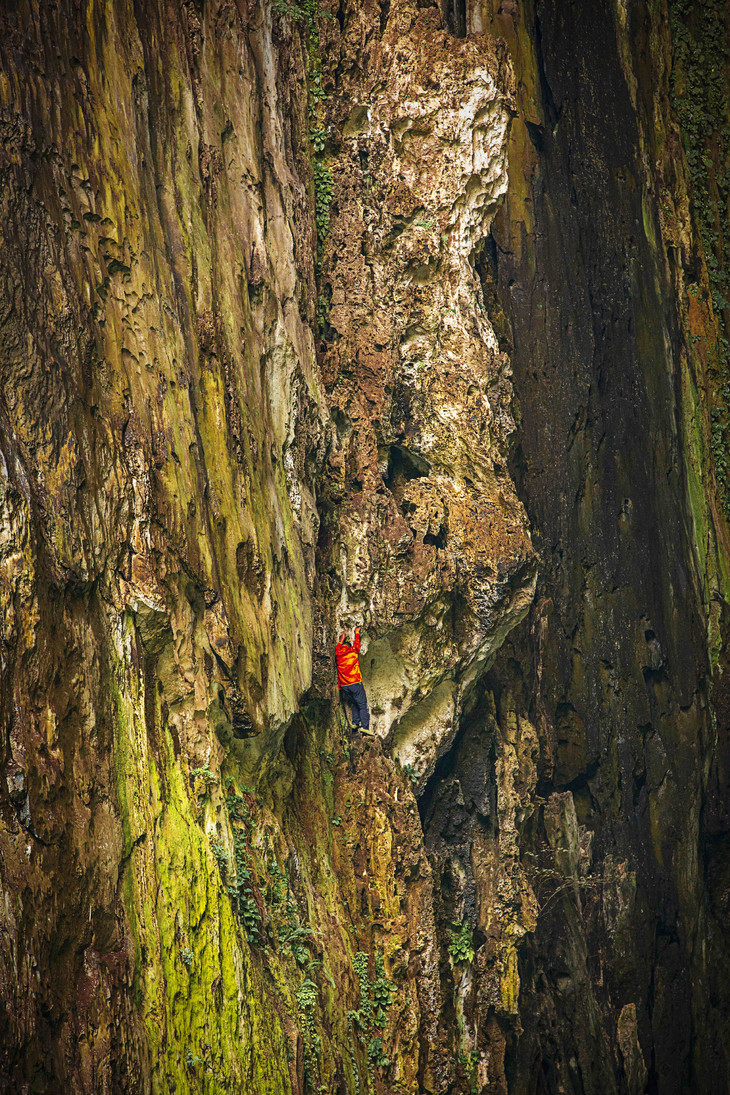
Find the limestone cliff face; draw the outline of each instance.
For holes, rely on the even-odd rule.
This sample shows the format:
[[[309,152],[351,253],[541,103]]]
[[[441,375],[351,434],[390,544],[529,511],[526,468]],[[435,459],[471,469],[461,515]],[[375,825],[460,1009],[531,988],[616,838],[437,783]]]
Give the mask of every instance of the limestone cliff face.
[[[548,3],[468,7],[466,29],[504,35],[518,69],[517,113],[510,136],[510,187],[494,226],[487,273],[510,325],[519,437],[511,463],[541,561],[538,589],[528,620],[509,637],[485,684],[494,704],[463,723],[463,737],[432,787],[425,823],[426,841],[443,877],[461,880],[444,893],[445,915],[466,909],[489,932],[493,905],[483,894],[485,827],[492,861],[505,836],[499,801],[505,755],[527,756],[517,799],[522,815],[519,856],[538,902],[537,926],[519,949],[520,992],[513,1035],[508,1037],[504,1079],[510,1091],[726,1091],[728,1079],[723,919],[712,879],[724,877],[719,818],[724,797],[713,774],[725,753],[724,675],[727,527],[718,499],[725,445],[713,423],[725,413],[714,389],[726,369],[722,295],[715,292],[726,216],[718,205],[714,253],[704,253],[699,239],[703,186],[726,196],[726,179],[705,148],[727,149],[727,52],[708,53],[716,112],[708,111],[693,66],[705,62],[699,46],[727,17],[720,5],[587,5]],[[486,825],[473,770],[485,751],[484,726],[491,735],[498,808]],[[681,131],[674,108],[691,89],[698,125]],[[707,168],[704,185],[693,167],[701,157]]]
[[[2,321],[3,889],[3,1070],[18,1090],[170,1089],[201,1049],[177,1043],[181,1021],[214,1048],[210,1066],[223,1084],[289,1074],[286,1060],[249,1063],[238,1047],[245,1027],[269,1029],[269,1008],[246,1004],[250,972],[210,847],[217,825],[215,807],[202,811],[195,780],[218,780],[222,759],[250,737],[246,765],[260,774],[277,760],[283,730],[311,677],[311,595],[317,527],[313,490],[326,427],[308,318],[312,246],[301,101],[304,73],[301,49],[280,56],[272,47],[271,14],[231,6],[10,4],[2,14]]]
[[[0,1089],[24,1092],[476,1093],[704,1093],[728,1091],[727,612],[727,306],[724,298],[728,73],[721,4],[478,0],[435,5],[422,0],[17,1],[0,12],[0,468],[0,765]],[[361,624],[375,740],[354,739],[336,702],[331,651],[339,628]]]
[[[403,3],[393,6],[384,23],[378,6],[363,5],[354,17],[324,27],[321,58],[331,86],[324,123],[326,163],[333,179],[332,210],[320,270],[321,325],[319,355],[338,436],[331,462],[341,469],[331,517],[342,586],[337,608],[342,619],[362,617],[368,628],[365,677],[380,733],[423,783],[455,735],[463,702],[510,629],[525,613],[534,593],[535,567],[525,514],[506,468],[509,438],[513,431],[509,356],[501,351],[485,305],[476,264],[497,206],[507,186],[507,133],[513,83],[508,63],[491,38],[453,39],[435,8]]]

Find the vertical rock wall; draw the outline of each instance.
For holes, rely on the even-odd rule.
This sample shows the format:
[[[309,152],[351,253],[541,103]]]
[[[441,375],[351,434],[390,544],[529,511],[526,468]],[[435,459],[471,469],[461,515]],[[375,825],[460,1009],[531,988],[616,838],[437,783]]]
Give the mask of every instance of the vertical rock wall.
[[[466,914],[491,940],[495,900],[485,892],[483,861],[505,863],[501,799],[510,791],[522,809],[518,854],[537,901],[536,927],[519,950],[519,1003],[499,1026],[509,1030],[504,1082],[510,1091],[631,1092],[727,1090],[728,1075],[725,991],[716,971],[727,968],[720,903],[707,884],[714,852],[703,827],[722,801],[713,775],[728,730],[712,705],[723,670],[727,529],[718,501],[711,416],[723,334],[703,251],[685,151],[697,155],[674,113],[669,9],[660,4],[468,4],[468,29],[504,35],[516,68],[518,113],[511,130],[510,187],[493,229],[484,273],[507,317],[520,426],[512,466],[541,562],[537,594],[528,621],[508,639],[488,680],[494,701],[463,723],[463,737],[426,798],[425,832],[442,885],[444,918]],[[485,751],[484,732],[489,734],[497,812],[485,811],[473,770]],[[727,60],[720,35],[713,58],[726,88]],[[521,783],[504,780],[509,756],[519,765]],[[680,16],[694,28],[702,15],[685,4]],[[724,124],[721,112],[706,123],[716,136]]]
[[[377,5],[341,5],[338,19],[323,24],[322,61],[327,100],[322,132],[325,163],[333,181],[329,230],[321,248],[319,356],[336,427],[338,488],[330,522],[343,584],[337,609],[340,619],[359,618],[367,625],[366,679],[379,733],[423,782],[454,737],[464,700],[512,626],[525,614],[534,592],[535,565],[525,516],[505,464],[512,431],[510,365],[490,322],[475,264],[507,181],[507,130],[512,101],[512,76],[502,51],[490,37],[457,40],[443,27],[437,8],[402,2],[383,10]]]
[[[200,1054],[221,1089],[285,1084],[287,1055],[251,1055],[259,1029],[276,1043],[282,1031],[256,985],[207,837],[216,834],[215,806],[203,816],[190,779],[216,779],[223,757],[251,740],[243,765],[261,773],[311,677],[311,594],[317,526],[313,489],[324,429],[310,326],[311,231],[302,107],[304,64],[299,40],[274,50],[270,10],[255,6],[129,3],[4,5],[1,24],[2,205],[0,447],[2,451],[2,888],[2,1073],[14,1090],[173,1090],[191,1083]]]
[[[0,467],[0,766],[0,1089],[23,1092],[480,1093],[520,1095],[727,1092],[726,608],[727,530],[723,513],[724,377],[722,327],[724,140],[687,113],[711,35],[687,0],[586,4],[564,0],[264,2],[17,0],[0,12]],[[354,739],[336,702],[330,653],[339,626],[361,623],[375,740]],[[727,56],[719,54],[711,102],[726,102]],[[698,221],[698,195],[707,191],[718,222]]]
[[[311,9],[283,4],[35,4],[30,0],[2,10],[2,422],[3,494],[2,1077],[18,1091],[351,1090],[361,1084],[438,1090],[452,1082],[453,1036],[437,1033],[442,997],[428,867],[413,792],[454,737],[463,700],[531,599],[536,574],[525,517],[505,468],[511,421],[508,359],[497,349],[473,261],[505,186],[510,73],[492,43],[459,44],[416,4],[392,5],[392,19],[354,8],[328,23]],[[359,319],[343,305],[354,297],[352,206],[366,181],[358,151],[364,122],[344,117],[329,65],[358,24],[365,38],[370,87],[384,60],[394,87],[372,109],[373,178],[388,206],[372,237],[374,282],[363,283]],[[334,705],[331,662],[312,682],[313,658],[329,652],[339,607],[371,626],[371,695],[382,736],[416,703],[431,716],[401,731],[400,746],[410,777],[373,747],[353,752]],[[326,168],[335,190],[328,237],[316,239],[312,207],[321,200],[308,135],[325,84]],[[332,430],[315,357],[316,312],[328,331],[344,328],[338,356],[319,343],[336,429]],[[443,86],[461,97],[446,114],[428,70],[435,40]],[[393,314],[378,335],[374,295],[383,289]],[[359,349],[382,339],[380,373]],[[315,259],[326,304],[316,302]],[[317,490],[326,526],[318,537]]]

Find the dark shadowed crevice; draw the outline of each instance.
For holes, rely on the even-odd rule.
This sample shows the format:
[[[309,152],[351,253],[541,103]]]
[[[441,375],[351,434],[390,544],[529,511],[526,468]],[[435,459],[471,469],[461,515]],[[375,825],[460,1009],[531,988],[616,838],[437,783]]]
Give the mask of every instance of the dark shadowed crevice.
[[[535,19],[535,49],[539,79],[542,95],[542,103],[546,119],[552,128],[556,126],[563,108],[557,106],[546,74],[543,50],[543,23],[538,15]],[[531,140],[534,134],[530,133]],[[534,130],[539,127],[533,126]]]
[[[457,766],[459,747],[464,735],[464,728],[460,727],[450,749],[443,755],[437,763],[433,773],[427,782],[421,795],[417,800],[420,818],[424,832],[427,830],[435,798],[439,789],[454,773]]]
[[[385,486],[390,490],[396,500],[400,504],[403,498],[403,493],[406,483],[417,478],[424,478],[430,476],[431,468],[426,460],[403,445],[399,444],[392,444],[389,449],[387,467],[384,477]]]
[[[393,484],[399,479],[408,480],[421,477],[427,477],[431,472],[430,466],[426,460],[403,445],[395,444],[390,446],[388,466],[385,482],[388,489],[393,489]]]
[[[423,539],[423,544],[433,546],[440,550],[445,549],[447,537],[446,529],[442,526],[439,530],[437,534],[426,533]]]
[[[481,242],[471,257],[471,261],[480,283],[484,306],[496,335],[501,353],[511,354],[513,350],[512,332],[506,311],[501,302],[497,287],[498,279],[499,252],[494,235],[490,232]]]
[[[466,0],[442,0],[442,14],[448,30],[454,37],[461,38],[466,37],[467,31],[467,7]]]
[[[437,836],[444,813],[441,795],[447,793],[447,786],[454,776],[459,780],[464,801],[463,811],[478,816],[492,825],[496,824],[495,750],[491,735],[485,735],[484,728],[488,717],[486,706],[481,703],[461,719],[457,733],[450,747],[439,760],[418,801],[419,812],[427,843]]]

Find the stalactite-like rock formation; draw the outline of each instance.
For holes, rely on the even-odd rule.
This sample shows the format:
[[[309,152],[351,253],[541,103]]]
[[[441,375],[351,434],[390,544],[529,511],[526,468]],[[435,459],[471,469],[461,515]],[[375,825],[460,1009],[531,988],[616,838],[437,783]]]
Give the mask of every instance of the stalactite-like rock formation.
[[[730,399],[725,288],[730,82],[728,11],[718,1],[430,0],[15,0],[0,9],[0,767],[0,1091],[435,1095],[720,1095],[730,1089],[727,623]],[[363,627],[362,666],[376,737],[353,735],[338,704],[331,657],[339,628]]]

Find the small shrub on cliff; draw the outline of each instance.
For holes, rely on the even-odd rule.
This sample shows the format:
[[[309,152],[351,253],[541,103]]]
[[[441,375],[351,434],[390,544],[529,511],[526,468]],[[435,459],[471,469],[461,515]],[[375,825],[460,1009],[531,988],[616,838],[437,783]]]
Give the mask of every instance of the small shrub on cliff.
[[[272,10],[280,16],[297,20],[305,18],[305,11],[293,0],[272,0]]]
[[[305,1077],[310,1085],[314,1086],[315,1080],[318,1070],[318,1060],[321,1049],[321,1040],[316,1028],[314,1017],[314,1011],[317,1000],[317,986],[307,977],[302,983],[296,993],[296,1000],[303,1026],[302,1035],[304,1047],[304,1061]]]
[[[190,776],[193,781],[198,779],[202,780],[204,784],[207,788],[218,783],[218,778],[211,770],[208,764],[201,767],[194,768],[190,770]]]
[[[329,230],[330,220],[330,207],[334,191],[334,183],[330,169],[325,159],[315,159],[313,163],[314,186],[315,192],[315,217],[317,233],[317,263],[319,268],[321,264],[325,240]]]
[[[233,837],[234,852],[233,861],[222,841],[218,838],[211,840],[211,849],[216,857],[221,877],[236,912],[241,925],[249,942],[259,942],[263,925],[262,911],[264,907],[262,898],[255,881],[252,858],[246,838],[254,826],[252,812],[253,802],[250,788],[243,788],[243,794],[238,794],[229,786],[226,801]]]
[[[211,848],[218,864],[218,867],[222,878],[225,878],[230,862],[229,856],[227,850],[220,839],[216,838],[211,841]]]
[[[372,1001],[370,992],[369,965],[368,956],[363,952],[357,952],[353,964],[360,985],[360,1007],[357,1012],[352,1013],[357,1024],[364,1030],[369,1029],[372,1018]]]
[[[403,773],[407,776],[414,787],[418,784],[419,779],[419,775],[415,768],[409,764],[403,765]]]
[[[373,1011],[373,1023],[376,1028],[383,1028],[387,1020],[387,1014],[392,1002],[393,985],[387,978],[385,974],[384,963],[382,955],[377,955],[375,960],[376,972],[376,978],[372,987]]]
[[[394,989],[393,984],[387,979],[382,955],[377,955],[375,961],[375,981],[370,980],[368,955],[358,951],[352,964],[358,977],[360,990],[360,1006],[358,1010],[349,1012],[351,1028],[351,1047],[356,1085],[359,1089],[359,1078],[354,1053],[354,1040],[352,1033],[356,1025],[366,1040],[368,1066],[372,1077],[374,1068],[388,1068],[391,1061],[384,1051],[383,1037],[375,1033],[385,1027]]]
[[[310,971],[313,967],[313,960],[309,948],[312,944],[315,935],[321,934],[310,927],[300,923],[296,900],[290,886],[289,873],[282,870],[276,860],[272,859],[267,866],[272,883],[268,891],[268,901],[272,911],[272,925],[275,930],[278,943],[284,956],[293,956],[298,965]]]
[[[455,925],[455,930],[452,931],[449,946],[449,953],[454,963],[467,962],[471,962],[474,957],[474,950],[472,945],[473,927],[470,921],[465,921],[460,925]]]
[[[324,152],[326,141],[326,131],[322,128],[318,128],[312,127],[309,134],[315,154],[319,155]]]
[[[381,1068],[387,1068],[390,1064],[390,1060],[385,1054],[383,1050],[383,1041],[382,1037],[374,1037],[370,1042],[368,1049],[368,1060],[373,1066]]]
[[[262,917],[256,901],[253,886],[253,874],[251,860],[244,835],[240,830],[235,833],[234,844],[236,867],[236,901],[239,918],[250,943],[259,939],[262,923]]]

